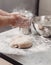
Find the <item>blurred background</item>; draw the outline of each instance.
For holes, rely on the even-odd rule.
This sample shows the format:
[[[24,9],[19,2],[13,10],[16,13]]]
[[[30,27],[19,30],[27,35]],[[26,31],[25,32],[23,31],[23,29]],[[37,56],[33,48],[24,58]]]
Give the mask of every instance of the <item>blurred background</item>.
[[[13,9],[15,8],[19,8],[24,9],[24,8],[33,12],[34,12],[36,3],[37,0],[0,0],[0,9],[7,10],[5,11],[12,12]]]
[[[7,11],[12,12],[13,9],[16,8],[25,8],[32,11],[33,12],[35,12],[35,8],[37,0],[0,0],[0,9],[2,9]],[[51,13],[51,0],[40,0],[39,7],[39,15],[50,15]]]
[[[51,15],[51,0],[40,0],[39,12],[39,15]]]

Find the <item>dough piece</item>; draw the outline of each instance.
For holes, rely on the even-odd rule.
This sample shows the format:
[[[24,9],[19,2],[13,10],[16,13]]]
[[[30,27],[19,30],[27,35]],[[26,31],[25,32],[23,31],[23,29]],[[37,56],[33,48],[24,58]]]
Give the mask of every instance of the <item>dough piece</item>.
[[[43,30],[45,28],[40,24],[38,24],[38,26],[39,30]]]
[[[14,39],[13,39],[11,43],[11,47],[15,48],[19,48],[23,49],[28,48],[32,46],[32,39],[28,36],[24,36],[26,35],[22,36],[18,36]]]
[[[45,37],[49,37],[51,34],[50,29],[47,27],[42,26],[38,24],[35,24],[35,27],[37,31],[41,36]]]

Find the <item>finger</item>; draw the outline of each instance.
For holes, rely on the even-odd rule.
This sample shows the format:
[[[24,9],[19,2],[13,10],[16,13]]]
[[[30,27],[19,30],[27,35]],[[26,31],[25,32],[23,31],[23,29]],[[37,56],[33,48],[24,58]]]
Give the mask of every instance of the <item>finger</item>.
[[[18,17],[16,18],[28,19],[25,15],[17,13],[11,13],[11,15]]]

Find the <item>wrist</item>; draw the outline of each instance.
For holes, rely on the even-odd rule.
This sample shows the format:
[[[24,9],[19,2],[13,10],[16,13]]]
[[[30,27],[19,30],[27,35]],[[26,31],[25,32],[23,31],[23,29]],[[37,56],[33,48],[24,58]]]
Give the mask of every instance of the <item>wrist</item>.
[[[15,26],[16,22],[16,20],[14,16],[10,16],[9,20],[8,21],[9,26]]]

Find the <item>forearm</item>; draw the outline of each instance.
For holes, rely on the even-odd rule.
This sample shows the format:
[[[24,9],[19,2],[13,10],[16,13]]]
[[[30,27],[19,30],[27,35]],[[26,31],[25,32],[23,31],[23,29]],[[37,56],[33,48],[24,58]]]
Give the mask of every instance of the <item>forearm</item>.
[[[5,16],[0,16],[0,27],[7,26],[9,26],[10,23],[9,22],[10,18]]]
[[[0,15],[7,16],[11,14],[7,12],[0,9]]]

